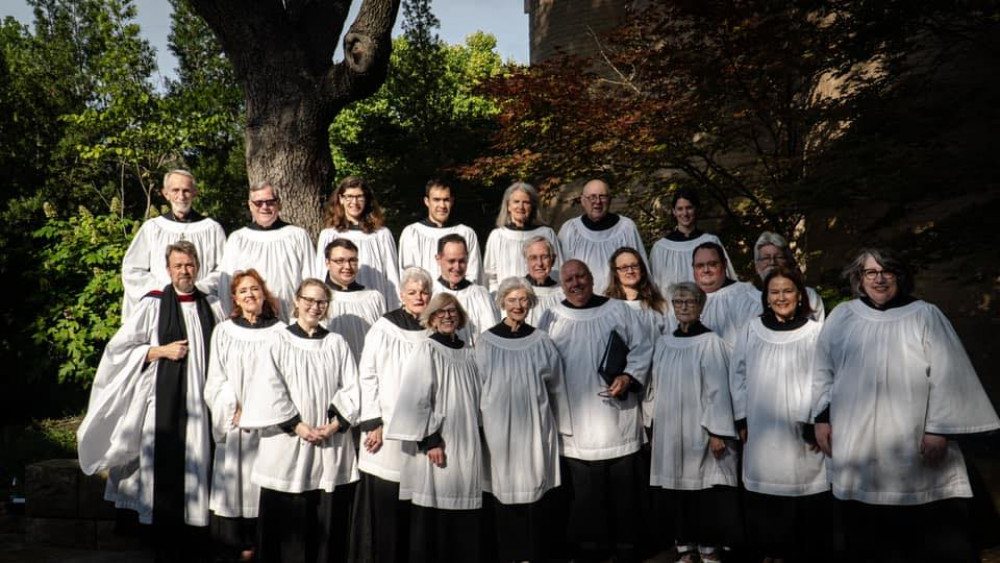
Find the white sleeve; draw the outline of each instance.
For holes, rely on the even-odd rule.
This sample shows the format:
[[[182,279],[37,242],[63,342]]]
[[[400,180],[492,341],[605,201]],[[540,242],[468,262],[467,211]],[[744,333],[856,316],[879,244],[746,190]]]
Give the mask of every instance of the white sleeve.
[[[831,393],[836,367],[836,361],[834,357],[834,340],[838,335],[834,334],[838,328],[840,316],[835,315],[832,319],[824,324],[817,341],[813,368],[811,372],[811,379],[810,392],[812,405],[809,420],[801,422],[814,423],[816,418],[830,406]]]
[[[646,385],[649,379],[653,348],[653,342],[645,321],[641,316],[630,310],[626,305],[621,304],[626,313],[624,317],[627,327],[625,336],[629,347],[626,372],[641,385]]]
[[[466,278],[474,284],[484,285],[484,275],[480,249],[477,235],[470,228],[467,236],[468,248],[468,266],[466,274]]]
[[[732,402],[729,386],[729,360],[730,352],[729,345],[718,337],[707,349],[701,359],[702,394],[705,405],[700,423],[708,431],[716,436],[737,437],[733,414]]]
[[[297,408],[292,400],[280,370],[279,361],[281,342],[279,337],[275,336],[270,342],[258,361],[256,371],[250,378],[246,393],[240,424],[242,428],[264,428],[287,422],[299,414]]]
[[[572,435],[572,415],[567,391],[564,382],[564,371],[562,358],[555,346],[550,339],[546,338],[545,357],[547,362],[542,371],[542,377],[548,391],[549,403],[552,407],[559,434],[564,435]]]
[[[498,228],[492,231],[488,237],[485,250],[483,257],[483,268],[485,284],[491,294],[497,291],[499,284],[498,273],[499,263],[498,251],[499,241]]]
[[[388,439],[411,441],[419,441],[439,430],[444,422],[444,413],[439,409],[444,406],[436,404],[437,383],[433,361],[428,344],[416,348],[407,362],[400,384],[399,397],[395,406],[392,419],[385,430],[384,437]]]
[[[388,352],[380,346],[383,340],[380,330],[370,330],[366,337],[358,367],[359,377],[359,387],[361,399],[361,405],[359,421],[364,422],[380,418],[382,414],[379,399],[379,375],[380,369],[379,365],[380,355]]]
[[[223,361],[224,353],[222,341],[226,338],[220,325],[216,325],[213,331],[211,340],[209,366],[204,389],[204,400],[210,411],[213,436],[218,443],[224,442],[227,433],[234,429],[232,422],[239,404],[238,396],[229,381],[226,372],[226,367]]]
[[[337,357],[339,361],[338,369],[340,374],[339,387],[333,397],[332,404],[340,416],[347,420],[349,424],[354,425],[359,420],[361,408],[361,401],[359,385],[358,369],[352,354],[344,338],[337,338],[335,346],[337,350]]]
[[[122,278],[126,299],[129,303],[128,314],[132,311],[143,296],[152,290],[158,289],[156,279],[151,270],[149,241],[147,235],[150,227],[147,221],[140,229],[129,245],[122,263]]]
[[[733,414],[736,420],[747,418],[746,359],[747,348],[751,329],[748,323],[738,337],[731,359],[729,369],[729,385],[732,398]]]

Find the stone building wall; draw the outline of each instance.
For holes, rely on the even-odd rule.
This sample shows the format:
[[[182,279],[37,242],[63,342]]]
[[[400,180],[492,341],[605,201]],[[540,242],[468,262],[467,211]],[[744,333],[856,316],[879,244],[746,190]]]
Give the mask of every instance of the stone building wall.
[[[530,63],[534,64],[544,61],[561,51],[582,56],[590,55],[597,52],[597,45],[591,32],[598,34],[622,22],[625,11],[625,0],[525,0],[524,5],[525,13],[529,14],[529,29]]]

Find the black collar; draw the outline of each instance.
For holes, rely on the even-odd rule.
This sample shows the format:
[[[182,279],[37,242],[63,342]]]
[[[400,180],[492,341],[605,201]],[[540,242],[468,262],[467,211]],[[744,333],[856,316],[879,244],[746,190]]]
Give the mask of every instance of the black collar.
[[[325,280],[326,285],[332,290],[346,293],[364,290],[366,287],[354,281],[348,286],[346,288],[332,281],[328,271]]]
[[[518,331],[514,332],[505,322],[502,321],[489,329],[490,332],[500,337],[505,338],[517,339],[526,337],[532,334],[536,329],[526,323],[522,325]]]
[[[610,298],[595,294],[588,300],[588,302],[582,306],[574,306],[568,299],[562,300],[563,305],[572,309],[589,309],[598,307],[609,301]]]
[[[192,209],[183,219],[180,219],[175,216],[171,210],[161,215],[166,219],[173,222],[184,223],[194,223],[200,221],[206,217],[199,214],[199,213]]]
[[[558,285],[558,282],[554,280],[551,276],[547,277],[545,281],[541,283],[537,283],[530,275],[526,275],[525,278],[530,285],[534,287],[550,287]]]
[[[690,235],[686,235],[677,229],[676,228],[665,235],[665,239],[676,242],[684,242],[696,239],[704,234],[700,229],[694,229]]]
[[[457,225],[453,221],[449,215],[449,219],[443,225],[439,226],[433,222],[429,218],[425,218],[419,221],[419,223],[425,226],[433,228],[446,228],[451,227]]]
[[[586,214],[580,216],[584,226],[588,229],[594,231],[601,231],[609,229],[616,225],[620,219],[620,215],[609,212],[597,222],[592,221]]]
[[[232,318],[234,324],[242,328],[255,329],[267,328],[277,323],[279,319],[275,317],[269,317],[267,318],[259,316],[257,317],[256,322],[252,323],[242,316]]]
[[[401,329],[409,331],[417,331],[425,329],[420,323],[418,319],[406,312],[402,307],[393,311],[388,312],[383,315],[385,318]]]
[[[454,285],[446,281],[443,277],[439,277],[437,281],[444,287],[450,290],[455,291],[460,291],[465,289],[473,284],[467,278],[463,278],[461,281]]]
[[[791,320],[782,322],[778,320],[772,310],[768,309],[761,317],[764,326],[769,329],[775,331],[793,331],[799,329],[809,321],[808,317],[803,316],[795,318]]]
[[[529,231],[537,228],[539,226],[530,224],[520,227],[511,222],[505,225],[505,228],[515,231]]]
[[[464,347],[464,342],[455,334],[448,336],[434,331],[430,336],[430,338],[452,349],[460,349]]]
[[[879,306],[866,296],[860,298],[864,304],[873,309],[884,311],[905,306],[917,300],[911,296],[899,293],[892,299],[883,305]]]
[[[287,330],[296,336],[305,339],[309,339],[322,340],[330,332],[321,326],[317,326],[314,333],[310,336],[297,322],[292,322],[287,328]]]
[[[679,338],[692,337],[710,332],[712,331],[703,325],[699,319],[689,326],[688,332],[683,332],[679,326],[673,333],[674,336]]]
[[[270,231],[277,230],[289,225],[289,223],[285,222],[279,218],[268,227],[264,227],[252,221],[248,227],[252,230],[263,231]]]

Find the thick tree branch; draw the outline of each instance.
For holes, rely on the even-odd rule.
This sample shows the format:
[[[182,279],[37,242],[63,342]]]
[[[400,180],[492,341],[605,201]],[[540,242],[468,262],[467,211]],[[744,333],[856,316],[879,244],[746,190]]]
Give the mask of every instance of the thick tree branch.
[[[331,67],[325,79],[324,90],[336,107],[341,107],[353,101],[373,94],[384,81],[387,72],[391,49],[391,33],[401,0],[364,0],[357,17],[344,37],[344,60]]]

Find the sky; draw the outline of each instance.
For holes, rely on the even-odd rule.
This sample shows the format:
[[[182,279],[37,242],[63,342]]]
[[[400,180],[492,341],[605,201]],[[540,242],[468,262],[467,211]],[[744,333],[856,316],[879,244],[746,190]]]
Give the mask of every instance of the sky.
[[[451,44],[463,42],[466,36],[478,30],[493,34],[497,39],[497,49],[503,59],[524,63],[528,63],[528,17],[524,12],[524,0],[433,0],[430,7],[442,24],[437,32],[444,41]],[[156,50],[159,70],[164,78],[173,76],[176,62],[166,45],[170,24],[170,4],[165,0],[134,0],[138,11],[137,20],[146,38]],[[12,16],[26,23],[33,22],[33,12],[24,0],[3,0],[0,4],[0,18]],[[402,8],[393,35],[401,34]],[[353,0],[351,20],[361,4],[361,0]],[[336,57],[340,57],[339,48]]]

